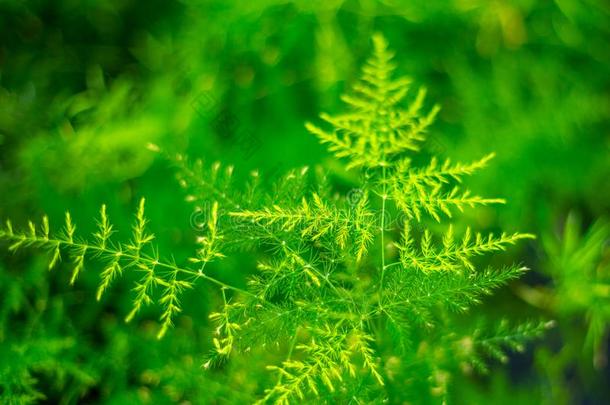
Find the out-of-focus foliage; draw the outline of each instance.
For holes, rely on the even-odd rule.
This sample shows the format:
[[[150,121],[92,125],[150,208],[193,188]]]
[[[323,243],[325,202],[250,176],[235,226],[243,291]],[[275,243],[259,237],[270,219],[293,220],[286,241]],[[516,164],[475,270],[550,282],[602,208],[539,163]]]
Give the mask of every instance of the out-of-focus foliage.
[[[585,380],[581,382],[591,391],[599,390],[596,380],[589,375],[594,371],[602,372],[607,368],[608,333],[610,322],[610,261],[610,229],[605,221],[601,220],[593,224],[584,236],[580,219],[573,212],[567,218],[560,237],[550,232],[544,236],[543,243],[546,256],[543,270],[552,279],[550,284],[533,287],[523,286],[519,287],[519,293],[522,298],[534,306],[540,308],[557,320],[561,332],[560,349],[555,351],[545,347],[538,350],[537,357],[539,371],[548,376],[551,384],[549,403],[569,403],[571,380],[564,372],[572,367],[577,367]]]
[[[610,206],[610,7],[605,0],[475,0],[429,1],[357,0],[313,2],[287,0],[147,2],[6,1],[0,3],[0,215],[20,223],[48,212],[50,223],[61,223],[68,206],[84,234],[95,231],[92,220],[104,200],[112,210],[112,218],[122,240],[128,239],[137,196],[156,195],[147,208],[160,251],[173,251],[177,262],[187,258],[192,250],[191,227],[200,233],[199,218],[187,204],[177,204],[172,172],[145,147],[149,142],[211,162],[218,159],[242,167],[235,177],[258,168],[262,178],[275,179],[289,167],[323,165],[332,183],[347,192],[358,181],[328,158],[301,125],[321,111],[339,111],[339,95],[354,80],[367,53],[372,32],[383,31],[397,52],[397,62],[442,106],[421,157],[432,154],[458,162],[472,161],[496,150],[494,162],[469,181],[470,188],[511,200],[503,209],[464,213],[455,227],[521,230],[539,235],[535,248],[513,249],[504,260],[523,263],[532,269],[522,282],[555,298],[562,292],[561,305],[541,309],[522,298],[523,285],[507,290],[479,310],[486,315],[501,314],[514,319],[544,315],[560,325],[532,352],[513,358],[506,374],[494,367],[489,377],[458,377],[451,396],[464,403],[543,402],[608,402],[608,370],[603,361],[608,342],[601,332],[597,344],[586,346],[586,330],[605,328],[586,320],[591,296],[569,288],[563,267],[551,265],[562,258],[573,264],[602,237],[585,237],[573,249],[553,248],[553,229],[562,227],[569,212],[579,212],[585,225],[607,216]],[[75,288],[66,287],[70,275],[48,276],[41,256],[21,253],[2,255],[0,274],[0,379],[0,396],[12,390],[26,396],[46,395],[49,402],[137,402],[160,403],[185,401],[211,403],[223,397],[246,403],[271,382],[250,379],[259,365],[240,357],[219,371],[201,373],[212,329],[206,316],[223,298],[205,286],[186,292],[182,305],[191,309],[178,317],[170,339],[154,340],[156,311],[143,310],[139,324],[125,326],[120,319],[130,310],[129,283],[120,281],[100,305],[87,298],[103,268],[84,272]],[[240,287],[255,270],[246,254],[214,264],[213,275]],[[576,268],[570,280],[593,284],[592,277],[580,277]],[[606,301],[599,295],[595,306],[600,314]]]
[[[549,256],[547,270],[553,279],[554,297],[548,297],[550,307],[562,317],[568,318],[574,316],[581,319],[585,319],[587,324],[585,348],[586,352],[592,353],[592,361],[600,368],[606,360],[604,344],[607,325],[610,320],[610,271],[609,254],[610,230],[607,223],[599,222],[594,224],[584,237],[580,237],[580,222],[573,217],[568,217],[561,241],[554,241],[549,238],[545,240],[546,252]]]

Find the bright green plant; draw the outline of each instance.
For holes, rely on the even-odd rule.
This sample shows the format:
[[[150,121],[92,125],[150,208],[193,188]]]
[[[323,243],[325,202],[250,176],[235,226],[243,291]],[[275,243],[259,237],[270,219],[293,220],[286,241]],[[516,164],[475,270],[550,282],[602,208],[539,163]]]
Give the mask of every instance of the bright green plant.
[[[276,377],[269,383],[264,377],[259,402],[291,403],[312,399],[351,401],[430,402],[447,397],[451,376],[462,370],[487,371],[487,357],[505,361],[509,349],[522,350],[527,339],[540,335],[549,324],[528,322],[511,327],[506,321],[473,320],[463,315],[473,305],[525,271],[522,266],[477,270],[479,256],[503,250],[521,240],[534,237],[529,234],[484,234],[465,228],[460,236],[450,223],[438,239],[431,230],[443,225],[426,226],[429,217],[441,224],[465,209],[505,202],[473,195],[461,185],[463,178],[486,166],[493,154],[468,164],[432,159],[428,164],[420,165],[420,149],[439,108],[422,113],[426,93],[422,89],[411,99],[409,78],[393,78],[393,55],[382,36],[374,36],[374,53],[364,66],[361,81],[353,87],[353,94],[342,97],[350,109],[344,114],[320,116],[331,128],[327,130],[310,123],[306,126],[350,170],[359,172],[362,183],[346,200],[333,191],[325,175],[312,176],[307,168],[290,171],[266,191],[260,184],[257,171],[242,191],[231,182],[233,168],[215,164],[208,168],[199,161],[191,163],[179,155],[175,160],[181,185],[188,191],[187,200],[194,203],[199,217],[206,218],[197,237],[198,249],[186,265],[162,258],[153,244],[154,235],[147,230],[144,199],[138,205],[130,241],[117,241],[106,207],[102,206],[96,232],[86,239],[79,236],[68,212],[62,232],[53,233],[45,216],[39,226],[30,221],[28,231],[16,231],[8,221],[0,233],[12,252],[28,245],[50,250],[49,270],[63,260],[73,263],[70,282],[75,284],[89,257],[105,264],[97,294],[98,301],[119,276],[137,274],[133,294],[133,307],[125,319],[131,321],[145,305],[154,304],[162,308],[158,337],[164,336],[181,310],[180,295],[201,279],[219,287],[223,304],[210,318],[217,326],[211,355],[204,362],[205,369],[217,366],[237,354],[254,357],[271,351],[276,362],[266,366]],[[212,275],[209,264],[241,248],[255,250],[260,258],[246,289],[237,288]]]

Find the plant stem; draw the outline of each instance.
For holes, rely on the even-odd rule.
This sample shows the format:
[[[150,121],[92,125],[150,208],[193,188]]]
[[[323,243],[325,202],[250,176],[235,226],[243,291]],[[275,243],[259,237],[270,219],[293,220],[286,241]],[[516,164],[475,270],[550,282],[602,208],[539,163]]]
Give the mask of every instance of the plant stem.
[[[380,285],[379,290],[381,291],[383,287],[384,276],[386,267],[385,264],[385,216],[387,195],[386,192],[386,168],[385,163],[383,163],[382,170],[382,193],[381,197],[382,199],[381,222],[380,228],[381,236],[380,235],[381,243],[381,272]]]

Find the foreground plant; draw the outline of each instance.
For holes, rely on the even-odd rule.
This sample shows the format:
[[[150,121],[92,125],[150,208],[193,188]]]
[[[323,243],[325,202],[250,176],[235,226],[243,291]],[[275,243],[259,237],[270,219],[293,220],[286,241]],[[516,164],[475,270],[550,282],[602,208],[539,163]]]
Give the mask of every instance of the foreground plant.
[[[105,263],[96,297],[100,300],[113,281],[129,271],[140,275],[133,289],[133,309],[125,318],[130,322],[143,306],[155,303],[163,308],[158,337],[163,337],[180,311],[180,294],[201,279],[219,287],[224,305],[209,317],[217,324],[214,350],[203,365],[208,369],[238,354],[245,355],[254,348],[266,347],[285,358],[266,367],[278,377],[262,394],[259,402],[292,403],[314,398],[399,402],[406,399],[445,398],[452,374],[461,369],[486,371],[486,358],[506,359],[506,349],[522,350],[525,341],[542,333],[547,323],[524,323],[511,327],[503,320],[488,328],[471,322],[462,314],[495,289],[520,276],[526,269],[517,266],[500,269],[476,270],[475,257],[499,251],[533,235],[527,234],[484,235],[465,227],[459,235],[450,223],[438,238],[426,226],[429,218],[441,223],[466,209],[505,202],[472,194],[461,186],[463,178],[486,166],[493,154],[468,164],[433,159],[426,165],[416,165],[411,158],[419,152],[439,108],[422,113],[426,91],[422,90],[409,102],[410,79],[392,77],[394,65],[385,40],[379,35],[374,37],[374,52],[363,69],[362,80],[353,87],[354,94],[342,97],[350,109],[342,115],[321,115],[331,129],[325,130],[311,123],[306,126],[349,169],[361,173],[362,185],[346,199],[333,194],[326,178],[319,175],[315,183],[307,168],[291,171],[269,190],[261,190],[256,172],[244,191],[238,191],[230,182],[233,169],[214,164],[209,169],[199,161],[192,164],[180,156],[176,159],[181,185],[188,190],[188,198],[205,217],[204,232],[197,240],[200,247],[186,266],[162,259],[153,244],[154,236],[147,231],[144,199],[139,203],[130,241],[117,242],[105,206],[101,209],[97,232],[88,239],[79,238],[69,213],[62,232],[52,233],[46,216],[39,227],[30,221],[27,232],[15,231],[9,221],[0,232],[0,239],[8,241],[10,251],[32,245],[50,250],[50,270],[63,259],[73,263],[71,283],[76,282],[88,257]],[[235,249],[256,248],[262,256],[244,291],[211,276],[207,265]],[[474,324],[468,331],[460,325]]]

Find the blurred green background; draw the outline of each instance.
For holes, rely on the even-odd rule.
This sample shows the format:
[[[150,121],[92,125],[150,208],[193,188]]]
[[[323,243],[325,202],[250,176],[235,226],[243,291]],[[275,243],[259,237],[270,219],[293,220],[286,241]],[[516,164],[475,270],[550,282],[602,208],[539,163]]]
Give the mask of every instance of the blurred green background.
[[[358,75],[360,64],[369,53],[371,34],[382,31],[397,54],[398,69],[429,89],[429,100],[443,107],[430,135],[429,148],[439,156],[468,161],[495,150],[498,158],[468,184],[474,189],[510,200],[495,218],[472,215],[466,220],[501,229],[536,233],[538,239],[506,259],[524,263],[532,272],[484,304],[482,311],[501,311],[510,318],[543,317],[557,321],[557,327],[505,366],[497,365],[489,376],[459,378],[450,390],[454,403],[610,404],[607,333],[610,322],[610,230],[606,218],[610,212],[610,3],[604,0],[422,0],[298,1],[281,0],[219,1],[22,1],[0,0],[0,217],[22,224],[45,213],[57,224],[68,207],[83,231],[95,226],[91,218],[105,201],[118,228],[129,229],[133,209],[141,196],[148,197],[149,215],[161,249],[182,260],[194,249],[191,212],[180,193],[170,166],[145,147],[149,143],[206,160],[235,164],[238,178],[257,168],[268,179],[292,167],[319,165],[332,172],[337,165],[302,125],[322,111],[340,111],[340,95]],[[157,312],[143,313],[137,324],[125,325],[122,320],[130,301],[129,286],[121,282],[101,304],[91,297],[98,276],[92,270],[73,288],[68,287],[66,271],[48,275],[44,255],[29,252],[12,255],[2,249],[0,264],[0,403],[249,403],[258,394],[267,377],[246,359],[237,359],[220,371],[204,372],[200,365],[210,346],[211,327],[206,316],[220,298],[204,285],[185,296],[184,311],[170,337],[158,342],[154,337]],[[234,284],[243,286],[245,276],[255,271],[253,259],[237,257],[218,264],[213,271]]]

